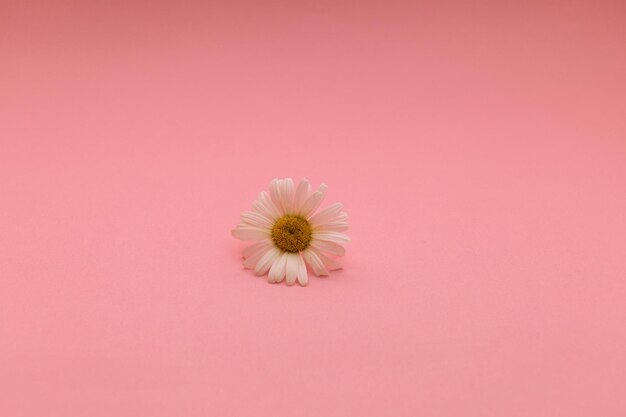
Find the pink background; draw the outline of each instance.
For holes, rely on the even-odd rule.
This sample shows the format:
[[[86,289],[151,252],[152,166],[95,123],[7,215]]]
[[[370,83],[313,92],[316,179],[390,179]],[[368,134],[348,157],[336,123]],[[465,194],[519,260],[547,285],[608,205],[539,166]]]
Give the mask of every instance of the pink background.
[[[624,2],[330,2],[142,2],[0,1],[0,415],[9,417],[188,416],[591,416],[626,416],[626,7]],[[230,229],[272,177],[302,177],[331,186],[326,204],[343,201],[353,226],[344,269],[325,279],[313,277],[308,288],[270,285],[240,267],[241,244],[230,236]]]

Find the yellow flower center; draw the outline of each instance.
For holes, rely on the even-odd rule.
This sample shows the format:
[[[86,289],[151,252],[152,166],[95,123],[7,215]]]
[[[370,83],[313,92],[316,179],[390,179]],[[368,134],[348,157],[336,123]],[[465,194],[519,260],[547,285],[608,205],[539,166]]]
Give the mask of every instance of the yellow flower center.
[[[277,220],[272,228],[271,237],[277,247],[286,252],[296,253],[302,251],[307,248],[311,240],[311,228],[309,222],[302,217],[290,215],[285,215]]]

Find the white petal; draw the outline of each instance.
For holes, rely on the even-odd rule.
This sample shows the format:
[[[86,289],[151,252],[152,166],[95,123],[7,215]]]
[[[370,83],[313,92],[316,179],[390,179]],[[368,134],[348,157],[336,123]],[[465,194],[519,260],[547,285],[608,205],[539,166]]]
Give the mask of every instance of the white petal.
[[[306,218],[310,217],[310,214],[314,212],[321,203],[324,197],[322,193],[318,191],[316,191],[309,196],[303,204],[300,209],[300,215]]]
[[[342,232],[346,231],[350,228],[349,227],[348,223],[340,221],[335,222],[325,223],[314,227],[313,230],[314,232],[331,231],[338,232]]]
[[[236,238],[242,240],[259,240],[267,238],[272,235],[270,229],[262,229],[258,228],[245,224],[239,224],[236,228],[232,230],[232,235]]]
[[[260,194],[257,200],[253,204],[253,208],[259,212],[263,214],[268,218],[272,220],[276,220],[280,216],[279,211],[274,204],[271,199],[267,192],[263,191]]]
[[[308,275],[306,265],[303,257],[302,254],[299,254],[298,259],[298,282],[299,282],[301,286],[306,286],[308,283]]]
[[[254,269],[260,260],[271,248],[272,247],[268,247],[252,255],[245,259],[243,263],[243,267],[247,269]]]
[[[286,178],[281,181],[279,191],[282,204],[285,214],[293,214],[294,185],[292,178]]]
[[[247,259],[252,256],[259,251],[263,251],[267,249],[273,245],[273,240],[269,239],[264,239],[257,242],[245,248],[242,252],[243,257]]]
[[[311,268],[316,275],[321,276],[328,276],[328,271],[322,261],[318,256],[315,250],[311,248],[309,248],[302,253],[303,257],[306,262]]]
[[[302,206],[308,197],[310,193],[310,183],[306,178],[302,178],[296,190],[294,198],[293,206],[293,210],[295,214],[300,214]]]
[[[341,269],[342,267],[341,263],[335,259],[331,258],[320,252],[317,253],[317,254],[324,264],[329,271],[334,270]]]
[[[347,213],[343,212],[341,212],[335,216],[331,218],[327,218],[324,222],[317,222],[319,223],[315,225],[317,227],[327,223],[343,222],[347,223],[348,217]]]
[[[328,188],[325,184],[321,184],[318,188],[318,190],[309,196],[305,201],[302,206],[299,214],[308,219],[317,209],[323,200],[327,192]]]
[[[301,215],[308,219],[317,209],[325,197],[327,192],[328,188],[326,184],[321,184],[316,191],[307,198],[304,203],[301,211]]]
[[[258,263],[263,256],[273,247],[273,243],[271,240],[267,239],[258,242],[244,249],[243,254],[245,259],[243,263],[244,268],[249,269],[253,269]]]
[[[280,180],[276,179],[273,179],[270,184],[269,194],[270,198],[277,210],[279,216],[285,215],[281,200],[279,188],[280,188]]]
[[[345,250],[342,246],[337,243],[330,241],[317,240],[313,240],[310,245],[313,248],[319,251],[331,254],[337,256],[342,256],[345,254]]]
[[[330,231],[322,231],[318,232],[314,232],[312,235],[313,239],[321,241],[324,241],[340,243],[347,243],[351,242],[350,238],[346,235],[342,233],[338,232]]]
[[[285,277],[285,273],[287,260],[289,253],[285,252],[280,255],[280,256],[273,264],[269,272],[268,279],[269,282],[281,282]]]
[[[263,201],[267,208],[271,210],[275,215],[277,219],[280,215],[281,217],[280,208],[275,205],[270,196],[267,192],[263,191],[262,194]]]
[[[260,276],[265,274],[280,256],[282,252],[275,247],[271,247],[261,258],[258,262],[255,268],[255,274]]]
[[[297,253],[288,253],[287,257],[286,266],[286,281],[288,285],[293,285],[295,282],[298,274],[299,268],[299,264],[298,260],[300,259],[300,255]]]
[[[336,203],[322,210],[310,217],[309,221],[313,227],[331,221],[335,218],[339,216],[343,207],[342,203]]]
[[[264,215],[256,211],[246,211],[241,214],[241,219],[243,222],[259,228],[266,228],[271,229],[274,223]]]

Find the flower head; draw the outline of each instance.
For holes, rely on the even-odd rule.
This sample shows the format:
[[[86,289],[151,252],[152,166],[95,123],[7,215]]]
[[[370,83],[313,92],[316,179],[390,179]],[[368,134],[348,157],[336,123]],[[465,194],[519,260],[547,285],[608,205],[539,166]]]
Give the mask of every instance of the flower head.
[[[253,205],[253,210],[242,213],[241,222],[231,232],[236,239],[256,241],[252,245],[243,250],[244,268],[254,269],[255,274],[260,276],[268,273],[268,282],[277,283],[285,279],[288,285],[293,285],[297,281],[303,286],[308,284],[307,264],[317,276],[327,276],[329,270],[339,269],[341,266],[335,257],[344,256],[345,250],[341,244],[349,242],[350,238],[343,233],[348,230],[347,215],[343,210],[342,204],[336,203],[320,211],[317,211],[327,191],[327,185],[321,184],[316,191],[312,191],[308,180],[302,179],[296,188],[291,178],[271,180],[269,192],[262,191]]]

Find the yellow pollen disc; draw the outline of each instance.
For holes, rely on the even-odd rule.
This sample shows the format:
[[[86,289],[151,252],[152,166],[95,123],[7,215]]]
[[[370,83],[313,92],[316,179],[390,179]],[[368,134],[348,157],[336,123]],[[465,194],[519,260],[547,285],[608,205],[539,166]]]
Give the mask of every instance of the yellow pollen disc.
[[[271,236],[276,246],[283,251],[295,253],[302,251],[307,248],[311,240],[311,228],[309,222],[302,217],[290,215],[285,215],[276,221],[272,229]]]

